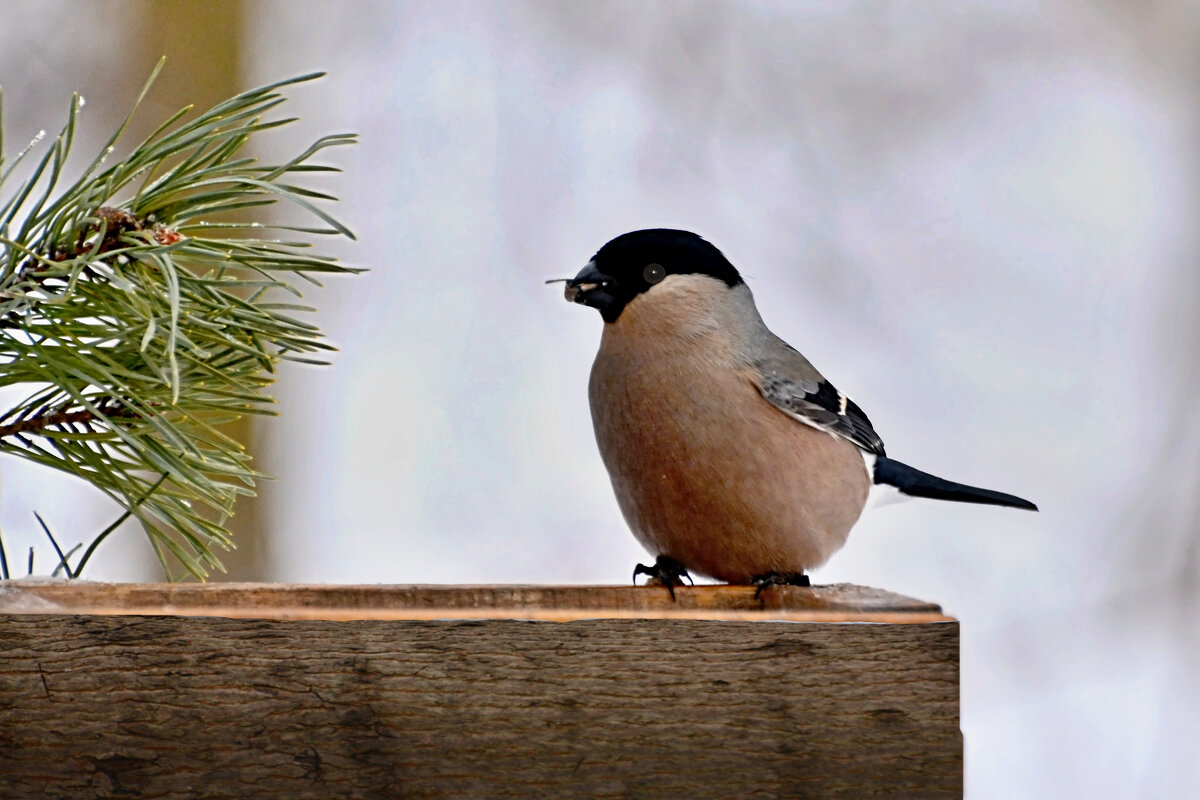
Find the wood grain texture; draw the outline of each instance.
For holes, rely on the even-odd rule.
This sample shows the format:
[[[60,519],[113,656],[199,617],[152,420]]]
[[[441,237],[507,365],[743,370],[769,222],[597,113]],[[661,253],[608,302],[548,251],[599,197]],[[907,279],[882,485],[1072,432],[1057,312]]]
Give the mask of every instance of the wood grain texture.
[[[656,618],[749,620],[919,622],[947,621],[939,606],[886,591],[847,584],[807,587],[771,587],[755,597],[755,587],[718,585],[676,587],[674,600],[662,586],[550,586],[526,585],[434,586],[424,585],[167,584],[115,584],[78,581],[19,581],[0,582],[0,613],[44,613],[133,614],[310,619],[398,619],[485,618],[564,620],[590,618]]]
[[[0,763],[0,797],[527,797],[947,797],[961,794],[962,741],[958,731],[957,626],[935,605],[868,588],[847,585],[770,589],[755,599],[752,586],[678,587],[674,601],[663,587],[517,586],[356,586],[113,584],[18,581],[0,584]],[[829,624],[836,620],[893,624]]]
[[[0,797],[286,798],[497,798],[538,796],[549,798],[936,798],[961,796],[962,743],[958,728],[958,623],[854,624],[604,619],[556,623],[511,620],[435,621],[225,619],[213,617],[10,614],[0,615]]]

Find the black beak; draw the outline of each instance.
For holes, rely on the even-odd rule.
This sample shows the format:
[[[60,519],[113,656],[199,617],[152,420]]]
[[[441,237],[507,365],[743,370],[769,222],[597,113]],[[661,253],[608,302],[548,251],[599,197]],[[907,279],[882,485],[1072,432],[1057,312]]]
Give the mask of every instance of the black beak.
[[[598,270],[593,263],[589,262],[574,278],[566,282],[564,296],[567,301],[598,308],[602,313],[616,301],[615,293],[616,283],[612,277]]]

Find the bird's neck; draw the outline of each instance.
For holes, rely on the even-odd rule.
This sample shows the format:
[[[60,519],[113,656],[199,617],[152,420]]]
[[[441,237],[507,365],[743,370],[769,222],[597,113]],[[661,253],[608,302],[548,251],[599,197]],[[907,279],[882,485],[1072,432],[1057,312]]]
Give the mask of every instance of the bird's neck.
[[[721,281],[698,275],[672,275],[654,288],[631,301],[617,320],[604,326],[601,352],[636,360],[669,358],[678,355],[725,362],[731,365],[745,362],[747,343],[754,340],[756,331],[763,325],[748,287],[743,284],[731,288]]]

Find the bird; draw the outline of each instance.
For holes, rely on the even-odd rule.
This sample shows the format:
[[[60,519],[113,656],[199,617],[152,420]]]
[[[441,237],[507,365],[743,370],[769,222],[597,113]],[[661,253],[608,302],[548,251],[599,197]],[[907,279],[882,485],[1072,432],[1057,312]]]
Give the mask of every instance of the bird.
[[[843,546],[874,490],[890,489],[905,496],[1037,510],[1036,505],[1018,496],[944,480],[887,457],[883,441],[860,406],[829,382],[808,359],[765,326],[746,280],[718,248],[692,231],[658,228],[628,232],[605,243],[574,278],[561,278],[566,301],[597,309],[604,323],[599,348],[590,372],[588,395],[595,437],[622,515],[637,540],[655,559],[654,565],[636,564],[633,579],[643,575],[671,590],[695,574],[732,584],[767,586],[810,585],[808,573],[823,564]]]

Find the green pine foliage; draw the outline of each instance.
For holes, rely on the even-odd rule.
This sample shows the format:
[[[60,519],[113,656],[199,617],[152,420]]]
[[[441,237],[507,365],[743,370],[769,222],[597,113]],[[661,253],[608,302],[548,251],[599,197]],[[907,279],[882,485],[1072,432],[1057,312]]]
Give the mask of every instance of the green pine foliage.
[[[237,95],[188,121],[190,107],[179,111],[119,161],[111,157],[138,104],[106,146],[73,183],[62,186],[82,101],[73,97],[65,126],[26,179],[9,189],[14,166],[38,152],[37,141],[6,164],[0,115],[0,387],[21,387],[24,399],[0,415],[0,455],[24,458],[82,478],[107,494],[140,521],[168,577],[205,576],[222,566],[216,553],[232,544],[225,524],[238,495],[251,495],[257,478],[244,447],[218,427],[245,414],[269,414],[274,401],[263,393],[281,360],[323,363],[312,356],[330,348],[319,329],[306,319],[298,284],[324,274],[354,271],[311,248],[317,236],[353,234],[317,204],[336,199],[302,185],[314,173],[337,171],[312,159],[327,148],[354,143],[353,134],[325,136],[284,164],[262,165],[244,153],[252,137],[295,120],[270,116],[286,99],[280,90],[321,76],[313,73]],[[282,199],[300,209],[307,226],[245,222],[251,214]],[[68,574],[78,574],[115,523],[92,540]],[[161,62],[137,100],[142,100],[161,67]]]

